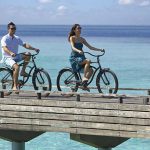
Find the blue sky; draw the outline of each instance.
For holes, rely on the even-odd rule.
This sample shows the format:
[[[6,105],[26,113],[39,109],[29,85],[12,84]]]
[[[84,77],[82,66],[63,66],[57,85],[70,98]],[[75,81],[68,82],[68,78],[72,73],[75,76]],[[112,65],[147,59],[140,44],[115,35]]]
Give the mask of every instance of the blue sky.
[[[77,23],[81,24],[112,25],[150,25],[150,0],[0,0],[0,9],[1,13],[0,18],[0,24],[6,24],[11,21],[15,22],[17,24],[72,24]]]

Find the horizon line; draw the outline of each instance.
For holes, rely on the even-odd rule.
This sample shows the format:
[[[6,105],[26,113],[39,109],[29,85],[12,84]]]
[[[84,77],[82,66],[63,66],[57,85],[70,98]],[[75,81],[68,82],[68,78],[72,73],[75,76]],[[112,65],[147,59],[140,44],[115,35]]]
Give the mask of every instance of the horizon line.
[[[112,24],[108,24],[104,25],[100,24],[81,24],[79,25],[86,26],[150,26],[150,25],[134,25],[128,24],[130,25],[124,24],[126,25],[121,24],[117,24],[119,25],[115,24],[114,25]],[[31,25],[40,26],[40,25],[42,26],[46,25],[44,26],[71,26],[74,24],[18,24],[14,23],[17,25]],[[8,24],[1,24],[0,26],[3,25],[1,26],[5,25],[4,26]]]

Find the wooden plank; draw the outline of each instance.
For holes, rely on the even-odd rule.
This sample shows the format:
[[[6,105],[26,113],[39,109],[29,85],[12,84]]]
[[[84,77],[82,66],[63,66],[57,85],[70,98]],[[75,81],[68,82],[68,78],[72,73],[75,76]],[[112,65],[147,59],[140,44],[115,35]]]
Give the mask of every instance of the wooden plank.
[[[78,134],[92,135],[107,136],[122,137],[139,138],[150,138],[150,133],[148,132],[132,132],[120,131],[104,130],[89,129],[73,128],[60,128],[56,127],[58,128],[47,126],[40,126],[32,125],[34,126],[26,125],[17,125],[17,126],[13,124],[2,124],[0,127],[0,129],[15,130],[16,130],[16,126],[18,131],[39,131],[46,132],[44,131],[51,132],[64,132]]]
[[[0,111],[0,118],[14,118],[37,119],[53,120],[57,120],[76,121],[88,122],[99,123],[97,122],[106,123],[110,123],[127,124],[139,125],[143,125],[147,126],[150,125],[150,119],[132,118],[117,117],[101,116],[95,116],[83,115],[65,114],[42,113],[30,112],[24,112]]]
[[[46,100],[48,99],[44,100],[44,99],[40,100],[29,98],[31,99],[22,99],[24,98],[14,99],[3,98],[1,99],[0,100],[0,104],[13,105],[17,105],[32,106],[44,106],[42,107],[47,106],[62,107],[64,107],[71,108],[76,106],[76,102],[74,101],[69,102],[71,101],[61,101],[60,97],[59,100],[60,101],[55,101],[54,99],[50,100]]]
[[[31,112],[38,112],[45,113],[45,112],[49,113],[70,114],[77,114],[86,115],[103,116],[112,116],[125,117],[132,118],[130,117],[137,118],[150,118],[150,112],[144,112],[128,111],[112,110],[106,110],[90,109],[85,109],[71,108],[67,108],[53,107],[43,107],[37,106],[35,107],[31,106],[27,106],[15,105],[15,107],[12,105],[0,105],[0,110],[7,111],[9,110],[12,111]]]
[[[0,120],[0,124],[15,124],[17,126],[19,124],[25,125],[29,125],[33,126],[34,125],[45,126],[49,126],[57,128],[75,128],[92,129],[109,130],[117,131],[121,131],[138,132],[150,132],[150,126],[147,126],[131,125],[118,124],[98,123],[85,122],[71,121],[67,121],[53,120],[35,119],[29,119],[11,118],[1,118]]]
[[[40,132],[38,131],[45,132],[63,132],[72,133],[76,133],[76,129],[74,128],[61,128],[57,127],[45,126],[34,125],[30,125],[16,124],[18,125],[14,124],[1,124],[0,126],[0,130],[11,130],[26,131],[36,131]]]
[[[74,115],[68,114],[64,114],[48,113],[44,113],[28,112],[23,112],[7,111],[0,111],[0,118],[2,117],[15,118],[19,118],[34,119],[45,119],[49,120],[47,119],[52,120],[52,119],[59,120],[75,120],[76,117]]]
[[[130,132],[120,131],[104,130],[87,129],[83,129],[77,128],[77,134],[93,135],[109,136],[120,137],[135,138],[150,138],[150,133],[144,132],[139,133],[135,132]]]
[[[150,105],[143,105],[127,104],[107,103],[90,102],[82,102],[70,101],[66,101],[56,100],[58,101],[51,99],[53,100],[35,100],[29,99],[31,100],[23,99],[13,99],[3,98],[5,99],[0,99],[0,104],[22,105],[27,106],[49,106],[69,108],[89,108],[106,109],[113,110],[117,109],[122,110],[131,110],[140,111],[149,112],[150,110]]]

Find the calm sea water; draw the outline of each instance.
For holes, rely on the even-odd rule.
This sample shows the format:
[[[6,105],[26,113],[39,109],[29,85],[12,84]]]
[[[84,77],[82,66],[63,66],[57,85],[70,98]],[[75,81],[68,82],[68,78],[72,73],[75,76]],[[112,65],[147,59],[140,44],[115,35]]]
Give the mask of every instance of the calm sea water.
[[[111,68],[117,75],[119,79],[119,87],[133,87],[150,88],[150,36],[150,26],[83,26],[82,34],[90,44],[96,47],[103,48],[106,50],[106,53],[101,59],[102,66]],[[24,41],[29,43],[33,46],[38,48],[41,50],[39,56],[37,57],[37,61],[40,66],[45,68],[49,73],[51,77],[53,85],[56,85],[56,78],[59,70],[62,68],[70,65],[68,60],[71,50],[69,43],[67,41],[68,32],[70,31],[71,26],[36,26],[19,25],[17,28],[17,33]],[[69,140],[69,134],[65,133],[46,133],[26,143],[26,150],[64,150],[68,149],[75,150],[96,150],[95,148]],[[126,142],[113,149],[114,150],[150,150],[150,140],[140,139],[131,139]],[[11,143],[0,139],[0,150],[11,150]],[[0,39],[7,31],[6,26],[2,25],[0,28]],[[131,94],[129,91],[120,91],[120,93],[125,94]],[[132,92],[133,94],[147,94],[143,92],[138,93]],[[24,51],[26,50],[20,47],[20,52]],[[85,46],[83,51],[89,51]],[[94,54],[98,53],[93,51]],[[92,84],[95,85],[95,82]]]

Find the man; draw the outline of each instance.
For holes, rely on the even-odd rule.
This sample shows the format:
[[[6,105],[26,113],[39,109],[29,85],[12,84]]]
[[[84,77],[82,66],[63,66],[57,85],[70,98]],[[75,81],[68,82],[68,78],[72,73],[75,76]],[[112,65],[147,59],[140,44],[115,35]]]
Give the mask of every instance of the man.
[[[13,90],[17,92],[17,88],[19,72],[19,64],[18,66],[17,62],[24,60],[24,64],[20,73],[20,75],[26,77],[28,75],[25,71],[27,65],[30,59],[30,56],[28,55],[22,54],[18,54],[18,47],[19,45],[22,46],[27,49],[34,50],[37,52],[40,50],[36,48],[35,48],[28,44],[23,42],[19,37],[15,35],[16,29],[16,25],[12,22],[10,22],[7,26],[8,30],[8,34],[2,37],[1,41],[2,53],[2,62],[9,66],[13,68],[13,79],[14,83],[13,86]]]

